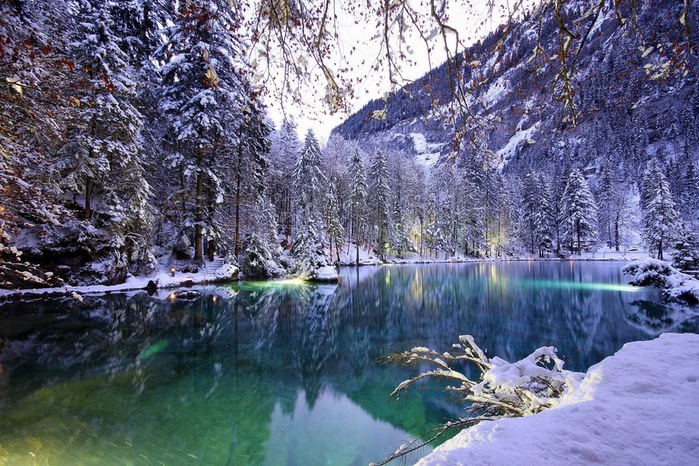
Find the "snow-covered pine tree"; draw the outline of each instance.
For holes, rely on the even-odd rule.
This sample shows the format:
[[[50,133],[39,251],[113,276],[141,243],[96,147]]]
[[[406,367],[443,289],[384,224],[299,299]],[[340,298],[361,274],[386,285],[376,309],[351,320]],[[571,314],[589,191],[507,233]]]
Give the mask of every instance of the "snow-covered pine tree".
[[[425,171],[423,167],[418,166],[413,157],[402,151],[396,151],[387,159],[392,188],[391,209],[391,222],[393,226],[390,241],[397,256],[402,257],[407,252],[411,252],[416,250],[415,238],[413,234],[415,228],[419,226],[419,214],[422,208],[421,203],[424,196],[425,185],[424,180]]]
[[[379,149],[375,153],[368,174],[369,187],[368,196],[369,216],[371,228],[374,230],[373,237],[379,257],[384,261],[391,227],[390,220],[390,208],[391,189],[389,183],[389,175],[385,152]]]
[[[562,198],[562,211],[563,241],[572,253],[581,254],[584,248],[591,246],[597,239],[597,207],[594,198],[582,173],[579,169],[573,169],[570,174]]]
[[[432,230],[433,241],[435,246],[445,253],[445,259],[455,254],[462,242],[463,220],[465,205],[462,201],[463,191],[459,182],[460,172],[454,164],[445,164],[437,169],[432,179],[432,194],[435,201],[436,215]]]
[[[282,250],[278,240],[278,227],[275,210],[268,196],[267,182],[269,174],[269,162],[268,157],[271,145],[269,139],[272,129],[272,124],[265,116],[265,108],[258,100],[243,108],[244,117],[242,126],[238,129],[239,139],[236,151],[238,155],[237,162],[231,169],[227,183],[230,187],[226,189],[230,193],[228,204],[234,207],[234,238],[245,232],[240,255],[236,254],[242,274],[248,278],[269,278],[283,275],[285,265]]]
[[[529,171],[521,177],[514,177],[509,179],[507,184],[514,192],[508,195],[510,199],[520,199],[519,202],[508,201],[511,211],[511,218],[516,219],[513,223],[513,238],[518,238],[521,242],[521,246],[531,254],[536,254],[541,257],[551,249],[550,224],[550,197],[543,175],[535,172]]]
[[[684,151],[679,158],[677,165],[677,178],[667,178],[675,180],[671,185],[671,191],[673,185],[678,186],[678,190],[677,195],[672,194],[678,205],[678,211],[684,221],[689,225],[699,225],[699,174],[697,167],[688,151]]]
[[[215,207],[224,200],[221,167],[227,165],[223,158],[234,158],[238,134],[233,128],[239,128],[243,108],[257,97],[249,86],[249,66],[246,62],[245,46],[236,32],[241,26],[240,11],[233,11],[230,2],[221,0],[179,2],[176,21],[164,30],[166,44],[159,49],[156,55],[164,64],[162,68],[162,95],[159,109],[169,120],[169,130],[165,142],[173,187],[179,185],[179,205],[183,214],[179,222],[187,233],[193,232],[195,261],[203,261],[204,238],[213,239],[221,236],[221,226],[216,220]]]
[[[642,235],[651,252],[656,252],[658,259],[663,260],[664,249],[670,241],[679,237],[682,226],[670,190],[668,182],[659,163],[651,163],[643,178],[643,208]]]
[[[664,179],[667,179],[664,173],[664,168],[660,162],[656,157],[654,157],[646,163],[646,167],[643,171],[640,183],[640,204],[643,211],[647,210],[649,202],[655,195],[655,189],[660,173]]]
[[[318,217],[320,212],[322,195],[326,178],[321,169],[322,157],[322,153],[318,142],[312,130],[308,130],[305,138],[303,147],[299,153],[293,172],[293,183],[296,194],[299,209],[297,221],[301,221],[312,216]]]
[[[239,261],[241,272],[246,279],[257,278],[268,278],[281,276],[285,273],[282,263],[282,252],[276,237],[277,227],[275,210],[265,195],[258,195],[255,203],[252,207],[255,214],[252,218],[252,223],[242,243],[242,249]]]
[[[613,227],[614,223],[612,204],[614,199],[615,187],[615,174],[611,161],[606,161],[601,168],[596,193],[596,200],[599,210],[599,217],[598,215],[600,239],[605,245],[610,246],[614,241]]]
[[[563,212],[564,208],[563,201],[563,195],[571,170],[569,160],[564,164],[557,164],[554,168],[552,175],[551,185],[552,201],[552,228],[555,244],[555,254],[560,256],[562,247],[564,247],[563,230],[564,232],[563,217]]]
[[[159,34],[159,30],[168,23],[173,22],[175,3],[168,0],[123,0],[118,2],[107,2],[115,23],[114,33],[120,38],[120,48],[129,56],[132,66],[139,67],[146,66],[156,48],[162,45],[163,37]]]
[[[502,187],[497,173],[491,167],[484,165],[480,187],[482,195],[484,222],[486,257],[492,257],[497,254],[497,250],[500,236],[500,214]]]
[[[537,188],[539,195],[539,204],[536,210],[534,221],[535,227],[535,236],[537,241],[539,257],[543,258],[549,252],[553,251],[553,230],[552,221],[553,215],[550,189],[543,174],[537,175]]]
[[[367,192],[366,173],[359,150],[355,149],[354,153],[350,162],[348,169],[350,176],[350,186],[351,228],[351,236],[354,240],[355,244],[355,255],[356,265],[359,265],[359,250],[363,228],[366,223],[365,217],[367,208],[366,204]]]
[[[296,270],[300,277],[313,279],[318,268],[331,264],[324,249],[323,221],[322,216],[323,184],[326,180],[321,168],[322,156],[321,150],[313,131],[309,130],[306,135],[303,147],[299,153],[293,173],[293,185],[296,196],[296,203],[298,210],[296,214],[296,237],[291,252],[296,262]]]
[[[271,139],[269,185],[270,191],[269,195],[275,207],[282,232],[286,238],[286,242],[290,242],[293,221],[292,204],[294,196],[293,183],[293,171],[301,145],[296,132],[296,126],[293,120],[284,119],[279,130],[273,133]]]
[[[682,271],[691,271],[696,272],[699,268],[699,238],[697,233],[691,232],[686,232],[683,236],[676,241],[674,245],[674,250],[672,254],[673,261],[672,262],[673,266]]]
[[[540,192],[539,194],[538,178],[535,173],[529,171],[523,178],[521,195],[522,199],[523,220],[525,237],[525,242],[529,247],[530,254],[534,254],[538,242],[536,232],[536,223],[539,200]]]
[[[333,243],[335,244],[335,250],[338,264],[340,260],[339,253],[344,235],[344,229],[340,220],[340,209],[337,190],[337,180],[333,177],[329,182],[328,189],[326,193],[325,212],[325,222],[329,245],[330,256],[332,259]]]
[[[270,135],[273,127],[265,116],[265,109],[259,100],[251,101],[241,111],[239,120],[235,126],[229,126],[229,130],[237,135],[236,145],[232,148],[231,158],[225,157],[217,159],[221,161],[220,169],[225,195],[225,203],[230,211],[226,219],[220,219],[226,226],[226,237],[231,239],[233,244],[233,252],[236,259],[241,251],[241,238],[252,230],[262,235],[261,238],[273,239],[270,248],[277,244],[276,231],[264,233],[254,228],[260,202],[259,198],[264,198],[263,204],[269,202],[266,185],[269,170]],[[247,93],[252,94],[251,90]]]
[[[119,39],[119,46],[126,55],[130,66],[136,72],[132,77],[136,85],[136,96],[135,104],[142,116],[143,123],[141,130],[139,157],[145,170],[145,176],[152,189],[151,202],[154,212],[153,226],[149,236],[143,239],[154,246],[163,245],[162,236],[164,225],[168,223],[164,215],[168,214],[167,203],[172,189],[169,174],[163,161],[166,155],[162,149],[162,141],[167,131],[168,124],[158,110],[158,103],[161,92],[161,77],[159,73],[159,63],[153,60],[154,50],[163,45],[165,37],[161,33],[161,28],[173,22],[175,3],[164,0],[126,0],[118,2],[108,2],[111,14],[114,21],[114,33]],[[149,271],[153,264],[147,259],[152,257],[151,247],[144,247],[142,256],[135,262],[134,273],[143,274]],[[172,224],[167,225],[172,229]]]
[[[85,73],[77,89],[74,102],[78,108],[78,116],[68,142],[59,152],[61,156],[58,167],[63,176],[61,187],[67,192],[84,199],[84,218],[91,222],[96,211],[103,217],[97,225],[106,222],[112,234],[112,241],[116,254],[115,268],[126,270],[128,256],[141,257],[140,249],[147,248],[152,219],[152,208],[150,202],[150,186],[146,180],[144,164],[140,157],[142,116],[136,108],[136,72],[130,65],[128,55],[120,48],[121,40],[114,33],[115,24],[108,4],[91,0],[76,1],[77,20],[71,47],[77,64]]]
[[[74,214],[63,206],[62,194],[56,187],[60,179],[54,168],[53,154],[56,147],[64,143],[65,130],[75,116],[75,108],[65,105],[64,96],[72,94],[74,85],[73,76],[67,65],[74,65],[64,59],[68,41],[69,19],[68,5],[62,0],[53,2],[0,2],[0,82],[5,83],[0,88],[0,119],[3,123],[0,135],[0,248],[11,243],[15,246],[14,235],[27,223],[22,219],[31,218],[33,224],[55,226],[73,221]],[[51,227],[47,226],[41,233],[46,237]]]
[[[460,178],[459,183],[463,198],[460,215],[460,220],[463,230],[463,240],[464,252],[466,255],[479,256],[485,251],[485,226],[481,193],[477,184],[479,177],[474,166],[468,163]]]

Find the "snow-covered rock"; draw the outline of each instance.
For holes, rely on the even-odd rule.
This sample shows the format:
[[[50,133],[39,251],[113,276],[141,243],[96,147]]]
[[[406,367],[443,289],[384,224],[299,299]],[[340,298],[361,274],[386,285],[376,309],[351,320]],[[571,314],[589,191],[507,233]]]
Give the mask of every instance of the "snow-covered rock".
[[[463,431],[418,462],[418,466],[469,465],[513,465],[662,464],[685,465],[696,464],[699,453],[699,334],[663,334],[657,340],[628,343],[618,352],[588,370],[578,389],[563,396],[558,406],[535,415],[482,423]]]
[[[239,268],[234,265],[230,264],[223,264],[220,268],[213,272],[213,276],[215,281],[228,281],[237,280],[239,272]]]
[[[332,282],[336,282],[340,279],[336,267],[332,266],[323,266],[313,272],[311,276],[311,281]]]

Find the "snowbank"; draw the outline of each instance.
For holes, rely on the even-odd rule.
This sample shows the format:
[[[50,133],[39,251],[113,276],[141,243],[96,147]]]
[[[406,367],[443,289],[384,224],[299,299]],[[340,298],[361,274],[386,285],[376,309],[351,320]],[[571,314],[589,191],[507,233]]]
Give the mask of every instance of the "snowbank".
[[[313,281],[327,282],[336,282],[340,279],[336,267],[332,266],[323,266],[314,271],[313,276]]]
[[[341,248],[339,253],[340,259],[340,265],[347,266],[356,265],[356,247],[355,243],[349,243],[349,244]],[[359,247],[359,265],[377,265],[382,262],[373,252],[368,250],[361,246]]]
[[[117,285],[103,285],[67,286],[56,288],[44,288],[17,290],[6,290],[0,289],[0,297],[5,296],[39,295],[48,294],[65,294],[75,297],[79,294],[101,294],[107,292],[113,292],[146,289],[150,281],[155,283],[158,288],[169,288],[192,285],[237,280],[239,271],[238,267],[230,264],[223,264],[211,270],[203,266],[202,271],[195,273],[185,273],[177,271],[173,275],[168,268],[163,267],[146,277],[129,276],[125,282]]]
[[[695,465],[699,456],[699,340],[698,334],[663,334],[657,340],[628,343],[618,352],[588,370],[578,390],[566,394],[557,407],[532,416],[483,423],[463,431],[418,462],[418,466],[477,465],[649,464]]]
[[[664,297],[671,300],[688,302],[692,304],[699,302],[699,280],[679,271],[666,262],[655,259],[650,258],[630,263],[623,268],[622,272],[634,277],[630,284],[637,286],[657,286],[663,289],[663,293]]]

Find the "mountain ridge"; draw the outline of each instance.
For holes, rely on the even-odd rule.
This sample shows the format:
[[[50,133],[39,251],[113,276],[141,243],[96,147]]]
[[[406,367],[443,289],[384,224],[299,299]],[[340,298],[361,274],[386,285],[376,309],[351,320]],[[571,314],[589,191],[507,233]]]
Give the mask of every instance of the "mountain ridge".
[[[572,64],[560,63],[559,36],[554,17],[542,11],[533,12],[507,30],[502,27],[458,56],[449,67],[445,63],[387,98],[371,101],[333,130],[333,134],[349,139],[389,142],[404,150],[409,144],[409,134],[424,134],[427,144],[440,145],[439,162],[456,153],[464,158],[483,152],[504,171],[549,170],[559,162],[600,167],[605,161],[619,165],[624,169],[623,176],[639,177],[644,163],[653,156],[677,159],[683,151],[693,160],[697,160],[699,99],[697,91],[697,56],[692,44],[699,42],[696,14],[690,14],[684,19],[689,37],[680,20],[682,3],[639,1],[635,11],[622,10],[606,5],[594,17],[591,12],[597,2],[575,1],[568,4],[565,12],[568,23],[575,27],[572,48],[575,60]],[[460,84],[467,90],[465,105],[473,118],[469,121],[453,113],[454,99],[446,85],[449,81],[446,68],[454,69],[458,65],[463,74]],[[560,77],[564,65],[569,68],[572,89],[568,101]],[[413,144],[412,150],[416,156],[425,155]],[[696,12],[698,1],[690,3],[691,12]],[[620,21],[619,14],[636,20]]]

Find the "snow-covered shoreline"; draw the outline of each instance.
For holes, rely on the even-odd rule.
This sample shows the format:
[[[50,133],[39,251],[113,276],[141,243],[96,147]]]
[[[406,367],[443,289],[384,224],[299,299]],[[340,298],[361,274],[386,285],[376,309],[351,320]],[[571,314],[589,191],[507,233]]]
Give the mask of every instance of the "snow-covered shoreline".
[[[558,406],[535,415],[482,423],[462,432],[419,461],[418,466],[468,465],[595,464],[657,464],[694,465],[699,454],[699,334],[666,334],[654,340],[628,343],[614,355],[589,368],[578,390],[565,395]]]
[[[20,299],[24,296],[72,296],[141,290],[145,290],[150,282],[156,283],[158,289],[165,288],[173,288],[236,280],[237,273],[233,269],[237,271],[237,267],[226,264],[220,270],[191,273],[176,272],[174,278],[171,273],[169,267],[163,267],[148,276],[134,276],[130,275],[124,283],[113,285],[84,285],[23,289],[0,289],[0,298],[11,299]],[[544,258],[523,256],[507,258],[490,258],[478,259],[458,256],[444,259],[434,258],[427,258],[417,255],[401,259],[397,258],[390,258],[383,263],[375,256],[360,248],[360,266],[428,264],[482,262],[555,261],[609,261],[628,262],[648,257],[645,252],[618,253],[613,251],[603,251],[565,258],[551,257]],[[344,248],[340,258],[340,265],[344,267],[355,267],[355,251],[353,247],[348,254]],[[332,281],[326,278],[327,273],[319,279]]]
[[[0,290],[0,298],[20,298],[24,296],[51,295],[57,296],[61,295],[77,297],[81,295],[99,294],[147,289],[151,281],[158,289],[165,288],[173,288],[234,280],[238,273],[238,268],[231,265],[225,264],[217,270],[192,273],[175,272],[174,274],[164,268],[144,277],[129,276],[124,283],[113,285],[101,285],[65,286],[61,287],[11,290]]]
[[[44,295],[65,296],[89,294],[96,294],[140,290],[145,290],[150,282],[156,283],[158,289],[165,288],[173,288],[227,281],[235,281],[237,275],[232,269],[237,271],[237,267],[230,265],[224,265],[221,270],[192,273],[176,272],[174,277],[167,268],[163,268],[147,276],[134,276],[130,275],[124,283],[113,285],[83,285],[56,287],[17,289],[0,289],[0,298],[21,299],[22,296],[37,296]],[[478,259],[463,257],[456,257],[444,259],[427,259],[419,256],[402,259],[392,258],[384,262],[373,260],[367,255],[360,256],[360,267],[386,265],[438,264],[447,263],[492,262],[543,261],[608,261],[627,262],[637,259],[637,255],[629,256],[608,256],[591,254],[563,259],[559,258],[517,257],[502,259],[489,258],[483,259]],[[355,267],[354,261],[340,261],[342,267]],[[327,269],[319,279],[319,281],[329,280],[326,276]],[[644,253],[640,256],[646,257]]]

